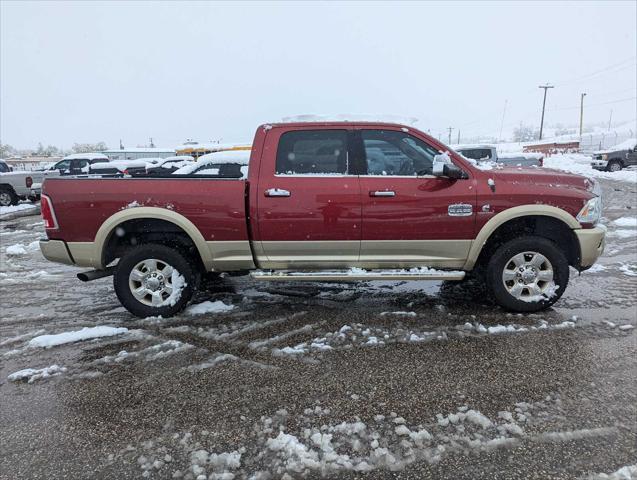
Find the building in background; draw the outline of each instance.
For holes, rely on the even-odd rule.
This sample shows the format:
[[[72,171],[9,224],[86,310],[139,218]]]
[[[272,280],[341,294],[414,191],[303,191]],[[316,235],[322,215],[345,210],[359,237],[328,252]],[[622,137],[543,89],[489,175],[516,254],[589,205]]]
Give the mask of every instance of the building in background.
[[[148,158],[165,158],[175,156],[175,149],[155,147],[136,147],[134,148],[129,148],[111,149],[100,152],[106,155],[111,161],[122,160],[134,160]]]
[[[183,144],[176,147],[176,154],[180,156],[183,155],[189,155],[196,159],[203,155],[220,151],[239,150],[251,150],[251,146],[249,143],[235,144],[207,143],[201,143],[189,140]]]

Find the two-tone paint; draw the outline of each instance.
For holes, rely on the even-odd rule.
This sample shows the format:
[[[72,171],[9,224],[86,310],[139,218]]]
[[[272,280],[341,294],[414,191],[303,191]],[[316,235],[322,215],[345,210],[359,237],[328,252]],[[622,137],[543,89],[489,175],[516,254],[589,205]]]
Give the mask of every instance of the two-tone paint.
[[[229,271],[259,268],[270,269],[385,268],[424,266],[471,270],[488,238],[499,226],[521,216],[536,215],[557,218],[577,235],[581,250],[581,268],[592,264],[601,252],[603,233],[592,225],[581,225],[575,217],[593,193],[587,179],[562,172],[512,167],[483,171],[425,133],[401,125],[378,123],[294,123],[265,125],[258,128],[253,142],[248,180],[211,179],[203,177],[82,179],[76,178],[47,179],[42,189],[54,207],[58,226],[46,230],[49,241],[42,245],[44,255],[53,260],[104,269],[104,247],[119,225],[131,219],[154,218],[171,222],[191,237],[207,270]],[[459,179],[431,176],[389,176],[367,175],[365,161],[351,145],[348,153],[349,171],[343,175],[277,175],[275,171],[276,153],[280,136],[286,132],[303,129],[342,129],[352,133],[362,129],[401,130],[450,155],[451,160],[466,173],[466,178]],[[271,191],[289,192],[289,196],[269,195]]]

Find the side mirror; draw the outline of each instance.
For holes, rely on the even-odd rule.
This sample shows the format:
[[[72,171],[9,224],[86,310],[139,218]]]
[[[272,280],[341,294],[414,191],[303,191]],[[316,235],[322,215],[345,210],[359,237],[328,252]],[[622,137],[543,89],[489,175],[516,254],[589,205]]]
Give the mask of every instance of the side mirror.
[[[457,166],[451,162],[449,155],[445,153],[434,156],[432,168],[432,172],[434,176],[445,177],[455,179],[459,179],[466,178],[465,172]]]
[[[435,155],[433,160],[432,171],[433,175],[438,176],[444,176],[444,169],[445,165],[453,164],[447,153],[440,153],[442,154]]]
[[[461,179],[466,178],[465,172],[457,166],[452,163],[450,164],[445,164],[443,168],[443,175],[449,178],[456,179]]]

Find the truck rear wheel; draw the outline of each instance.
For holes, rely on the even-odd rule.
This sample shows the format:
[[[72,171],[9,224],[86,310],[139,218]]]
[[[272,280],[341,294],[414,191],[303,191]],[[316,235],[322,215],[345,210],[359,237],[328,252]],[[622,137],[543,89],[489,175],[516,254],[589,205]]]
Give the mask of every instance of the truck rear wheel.
[[[198,281],[198,276],[194,267],[188,258],[178,250],[160,244],[145,244],[132,249],[120,259],[114,274],[114,287],[118,298],[124,307],[134,315],[143,318],[151,316],[169,317],[184,309],[196,289]]]
[[[500,246],[495,252],[488,263],[487,272],[487,280],[488,286],[497,303],[507,310],[518,312],[533,312],[543,310],[554,304],[562,295],[566,288],[569,278],[569,266],[566,257],[554,243],[547,239],[535,236],[528,236],[511,240]]]
[[[17,205],[19,202],[19,198],[11,187],[4,186],[0,186],[0,206],[6,206]]]

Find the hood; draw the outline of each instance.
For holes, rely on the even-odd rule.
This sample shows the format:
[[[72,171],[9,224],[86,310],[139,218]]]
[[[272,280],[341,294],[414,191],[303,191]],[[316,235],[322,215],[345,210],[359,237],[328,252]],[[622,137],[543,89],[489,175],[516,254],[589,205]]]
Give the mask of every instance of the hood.
[[[595,181],[587,177],[581,175],[569,173],[559,170],[543,168],[505,167],[488,172],[491,177],[495,180],[499,180],[503,182],[520,182],[537,185],[542,185],[556,187],[568,188],[593,192],[595,185]]]

